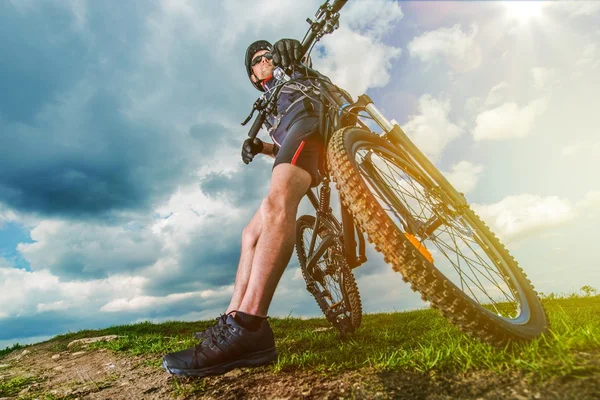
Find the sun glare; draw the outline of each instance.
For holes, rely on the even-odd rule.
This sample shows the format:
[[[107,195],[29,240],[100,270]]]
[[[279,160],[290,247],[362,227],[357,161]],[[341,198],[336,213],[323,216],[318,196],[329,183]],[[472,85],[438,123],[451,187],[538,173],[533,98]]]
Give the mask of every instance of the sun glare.
[[[541,16],[541,11],[546,2],[540,1],[506,1],[502,3],[504,4],[510,17],[516,19],[522,23],[527,22],[532,19],[537,18]]]

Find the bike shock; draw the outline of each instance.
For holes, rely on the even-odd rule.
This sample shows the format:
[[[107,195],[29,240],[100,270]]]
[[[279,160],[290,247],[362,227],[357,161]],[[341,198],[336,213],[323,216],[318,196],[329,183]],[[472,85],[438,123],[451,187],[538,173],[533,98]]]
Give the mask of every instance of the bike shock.
[[[331,190],[327,181],[323,186],[320,192],[319,199],[319,212],[323,213],[327,213],[329,209],[330,203],[330,194]]]

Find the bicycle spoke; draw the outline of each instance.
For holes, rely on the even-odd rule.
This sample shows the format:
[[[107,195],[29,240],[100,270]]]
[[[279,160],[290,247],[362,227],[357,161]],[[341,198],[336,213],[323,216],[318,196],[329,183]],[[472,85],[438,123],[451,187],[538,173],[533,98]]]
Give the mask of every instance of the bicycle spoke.
[[[450,276],[464,293],[480,304],[489,306],[499,315],[507,314],[501,310],[508,310],[503,304],[509,304],[508,314],[518,313],[519,303],[507,278],[492,257],[483,250],[484,245],[473,232],[464,217],[455,215],[425,188],[422,183],[411,176],[409,171],[404,169],[385,153],[365,147],[357,150],[355,154],[357,165],[366,165],[368,169],[360,168],[364,181],[370,188],[370,192],[380,204],[383,210],[395,219],[402,231],[407,232],[407,227],[411,226],[409,233],[416,229],[421,236],[418,240],[424,247],[437,249],[439,255],[433,263],[446,275],[451,271]],[[418,225],[406,225],[407,218]],[[386,187],[385,191],[379,187]],[[427,227],[432,227],[430,232]]]
[[[315,261],[312,270],[308,271],[306,263],[314,257],[314,249],[312,254],[307,254],[314,234],[314,218],[310,218],[299,233],[299,239],[296,244],[304,277],[311,292],[330,323],[343,333],[356,329],[360,324],[362,311],[360,307],[360,300],[356,303],[350,303],[345,294],[347,289],[342,288],[342,270],[345,266],[339,263],[345,262],[340,242],[335,242],[325,248],[319,259]],[[325,225],[319,228],[319,233],[315,238],[315,250],[323,243],[323,239],[331,233],[326,227],[330,226],[330,221],[322,220]],[[358,295],[355,282],[348,295],[353,297],[355,302]],[[345,322],[348,318],[350,325]]]
[[[457,258],[459,254],[461,259],[465,260],[471,270],[475,274],[472,269],[474,269],[491,283],[507,297],[507,299],[515,300],[513,296],[508,294],[501,286],[493,277],[494,276],[489,275],[491,279],[488,279],[488,275],[491,268],[487,267],[483,264],[484,262],[474,249],[473,250],[467,242],[466,246],[474,253],[476,257],[480,259],[482,263],[478,263],[473,259],[464,254],[458,250],[459,245],[456,243],[456,250],[445,243],[440,241],[433,242],[439,247],[445,247],[449,250],[457,254]],[[484,286],[478,278],[477,279],[480,284],[480,289],[491,301],[495,303],[492,297],[488,295],[486,290],[482,289]],[[484,274],[476,265],[479,265],[488,272],[488,274]],[[459,265],[458,268],[462,270]],[[506,281],[503,280],[506,285]]]
[[[478,253],[468,242],[477,243],[477,242],[470,240],[464,241],[466,245],[479,260],[479,262],[473,259],[462,253],[461,254],[462,258],[475,264],[479,264],[487,273],[490,278],[489,280],[500,290],[506,295],[508,295],[502,289],[496,280],[491,273],[495,273],[497,276],[501,278],[504,284],[508,285],[505,279],[496,269],[490,268],[487,264]],[[477,269],[477,271],[483,275],[485,275],[480,269],[473,265],[473,267]],[[446,231],[449,235],[453,236],[451,233]]]

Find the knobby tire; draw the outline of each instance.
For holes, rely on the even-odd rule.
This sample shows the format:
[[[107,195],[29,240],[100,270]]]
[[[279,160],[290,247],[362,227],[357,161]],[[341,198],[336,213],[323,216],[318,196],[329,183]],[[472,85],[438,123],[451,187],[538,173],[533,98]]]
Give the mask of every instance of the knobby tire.
[[[392,264],[394,270],[401,273],[405,282],[409,282],[413,291],[420,292],[422,299],[428,302],[463,331],[492,344],[501,346],[511,341],[528,340],[539,336],[548,329],[546,315],[538,296],[527,277],[507,250],[479,217],[469,207],[464,214],[479,235],[485,238],[493,246],[496,255],[500,256],[512,275],[512,283],[521,289],[529,310],[529,321],[518,323],[494,314],[472,299],[437,269],[410,241],[387,214],[364,182],[354,158],[353,149],[356,142],[368,142],[375,152],[378,148],[397,154],[399,159],[407,160],[392,143],[373,133],[357,127],[346,127],[337,131],[330,140],[327,151],[327,158],[329,170],[339,192],[343,203],[350,211],[361,230],[367,233],[369,242],[374,243],[377,250],[383,253],[385,261]]]

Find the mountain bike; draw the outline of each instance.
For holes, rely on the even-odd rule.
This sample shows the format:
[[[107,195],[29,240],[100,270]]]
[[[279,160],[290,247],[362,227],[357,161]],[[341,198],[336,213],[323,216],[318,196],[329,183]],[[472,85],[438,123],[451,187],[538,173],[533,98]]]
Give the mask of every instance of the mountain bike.
[[[369,96],[362,94],[355,100],[344,90],[304,63],[300,63],[295,69],[303,72],[303,78],[311,81],[322,105],[320,113],[320,130],[326,145],[326,153],[319,169],[322,178],[319,188],[306,192],[317,216],[304,215],[298,218],[296,226],[296,250],[308,291],[312,293],[328,321],[344,335],[353,331],[360,326],[362,315],[361,301],[352,270],[366,263],[364,235],[411,287],[443,315],[465,332],[495,345],[503,345],[510,341],[529,340],[537,337],[548,330],[547,318],[537,293],[521,268],[506,248],[472,209],[463,194],[458,192],[415,145],[397,124],[392,124],[375,106]],[[339,27],[339,12],[348,0],[325,1],[319,8],[313,20],[307,19],[310,27],[302,42],[302,56],[308,55],[316,42]],[[250,115],[243,124],[249,122],[255,110],[260,112],[248,134],[252,139],[256,136],[273,104],[274,95],[268,99],[264,96],[257,100]],[[336,186],[341,204],[341,221],[334,217],[330,204],[332,180]],[[280,88],[293,81],[290,72],[277,67],[273,76],[281,82]],[[367,126],[369,120],[384,131],[378,134]]]

